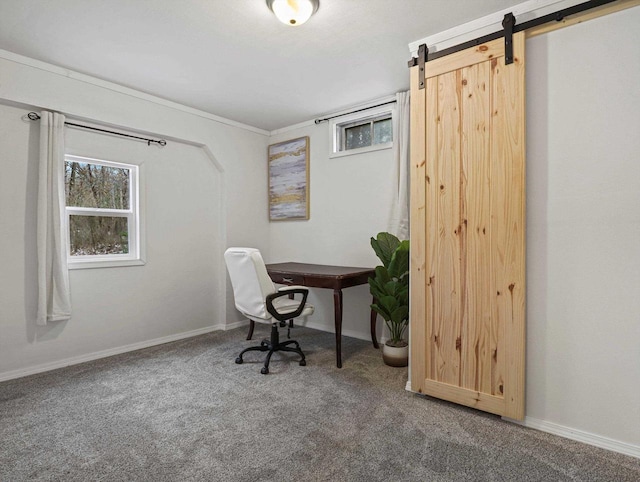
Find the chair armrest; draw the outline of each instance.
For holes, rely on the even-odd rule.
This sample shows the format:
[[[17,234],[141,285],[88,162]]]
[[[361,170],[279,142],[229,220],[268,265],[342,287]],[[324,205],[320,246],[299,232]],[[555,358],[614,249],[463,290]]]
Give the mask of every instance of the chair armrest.
[[[276,319],[283,322],[300,316],[304,310],[308,293],[308,289],[305,288],[291,287],[291,289],[270,294],[266,298],[266,303],[267,311]],[[283,314],[279,313],[275,308],[273,304],[273,300],[291,294],[295,294],[297,293],[302,294],[303,298],[298,308],[294,312]]]
[[[303,289],[308,291],[308,288],[304,287],[306,286],[294,285],[286,285],[288,286],[283,286],[279,288],[278,287],[278,292],[289,291],[287,290]]]

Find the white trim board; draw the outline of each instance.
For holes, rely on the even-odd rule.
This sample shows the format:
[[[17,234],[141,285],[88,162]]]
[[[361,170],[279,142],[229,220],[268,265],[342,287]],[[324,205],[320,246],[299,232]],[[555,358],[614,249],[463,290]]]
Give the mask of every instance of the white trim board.
[[[175,102],[130,88],[108,81],[60,67],[58,66],[0,49],[0,58],[4,59],[52,73],[97,86],[123,94],[151,102],[180,111],[194,115],[227,125],[243,129],[266,136],[269,136],[269,131],[235,121]]]
[[[529,0],[524,2],[452,28],[409,43],[409,50],[412,57],[417,56],[418,46],[425,43],[431,52],[435,52],[503,29],[501,24],[505,14],[512,12],[516,18],[516,25],[584,2],[584,0]]]
[[[513,420],[503,417],[503,420],[515,423],[522,426],[542,431],[587,444],[637,458],[640,458],[640,446],[638,446],[599,435],[550,422],[526,416],[523,422]]]
[[[302,322],[298,322],[299,327],[300,326],[311,328],[320,331],[331,333],[335,333],[334,325],[329,325],[324,323],[312,321],[308,321]],[[371,336],[369,332],[364,333],[360,331],[352,330],[342,328],[342,336],[345,336],[371,342]],[[379,345],[383,345],[386,340],[383,335],[378,341]]]
[[[112,356],[184,339],[216,331],[227,329],[225,325],[212,325],[207,327],[167,336],[139,342],[122,346],[85,354],[51,362],[10,371],[0,373],[0,382],[19,378],[82,363]]]
[[[294,320],[294,326],[309,328],[329,333],[335,333],[334,326],[318,322],[312,321]],[[342,330],[342,335],[345,336],[371,342],[371,338],[370,333],[365,333],[358,331],[346,329],[348,330]],[[249,325],[249,319],[239,321],[230,323],[224,326],[225,331]],[[377,340],[380,346],[388,339],[383,336]]]
[[[227,331],[245,326],[248,326],[250,320],[246,319],[242,320],[225,324],[223,330]]]
[[[334,326],[319,322],[314,321],[294,320],[294,326],[304,327],[330,333],[335,333]],[[342,329],[342,335],[345,336],[371,342],[371,338],[370,333],[365,333],[358,331],[346,329],[348,330]],[[248,325],[249,319],[227,324],[224,329],[229,330]],[[387,339],[383,336],[377,341],[381,346]]]
[[[19,369],[4,372],[0,372],[0,382],[11,380],[91,361],[133,351],[201,335],[216,331],[227,331],[249,325],[247,319],[234,322],[214,325],[190,331],[144,341],[72,357]],[[302,322],[298,325],[327,332],[333,332],[330,326],[317,322]],[[343,330],[343,335],[371,342],[370,335],[351,330]],[[381,338],[378,343],[383,344],[385,339]]]
[[[529,428],[556,435],[565,438],[626,455],[640,459],[640,446],[631,444],[588,432],[572,428],[551,422],[525,416],[525,421],[519,421],[504,417],[500,417],[505,421],[510,422]],[[412,392],[410,379],[408,380],[405,387],[406,391]]]

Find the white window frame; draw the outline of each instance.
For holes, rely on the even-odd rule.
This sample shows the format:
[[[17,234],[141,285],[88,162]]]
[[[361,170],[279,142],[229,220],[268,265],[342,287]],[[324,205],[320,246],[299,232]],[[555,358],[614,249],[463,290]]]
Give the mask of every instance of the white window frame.
[[[84,163],[129,170],[129,210],[65,206],[65,222],[67,261],[69,269],[97,268],[127,266],[144,265],[142,242],[140,191],[140,165],[124,163],[67,154],[64,161]],[[93,255],[80,255],[72,256],[70,252],[70,219],[71,215],[90,216],[101,216],[124,217],[128,218],[128,232],[129,252],[125,254]]]
[[[379,118],[390,115],[393,126],[393,118],[395,114],[395,110],[392,104],[389,104],[369,109],[357,113],[341,116],[330,121],[331,143],[331,151],[330,158],[334,158],[363,153],[392,148],[393,141],[360,148],[345,150],[341,150],[342,131],[347,127],[352,125],[356,125],[360,122],[364,123]],[[392,134],[395,139],[395,128]]]

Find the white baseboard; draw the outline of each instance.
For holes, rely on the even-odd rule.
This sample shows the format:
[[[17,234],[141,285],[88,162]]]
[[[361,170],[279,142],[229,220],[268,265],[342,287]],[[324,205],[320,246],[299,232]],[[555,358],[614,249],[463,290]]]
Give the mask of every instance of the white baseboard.
[[[298,326],[305,327],[317,330],[332,333],[336,332],[333,324],[329,325],[321,322],[300,320],[295,320],[295,325]],[[371,341],[371,337],[369,332],[365,333],[354,330],[342,330],[342,335],[366,341]],[[243,320],[226,324],[223,328],[225,331],[248,325],[249,320]],[[387,338],[382,337],[377,341],[383,345]]]
[[[335,325],[314,321],[298,319],[294,322],[296,326],[306,327],[317,330],[331,333],[335,333]],[[342,335],[366,341],[371,341],[371,337],[370,332],[364,332],[347,329],[342,329]],[[249,321],[248,319],[225,324],[224,330],[229,330],[248,325]],[[379,344],[383,344],[387,339],[383,336],[377,340]]]
[[[38,365],[0,373],[0,382],[19,378],[44,372],[106,357],[150,347],[192,337],[215,331],[229,329],[224,325],[213,325],[207,327],[145,341],[77,356]]]
[[[247,319],[238,321],[234,322],[228,323],[222,328],[225,332],[226,331],[245,326],[249,325],[249,321],[250,320]]]
[[[623,442],[599,435],[550,422],[526,416],[523,422],[501,417],[505,420],[530,428],[557,435],[569,439],[637,458],[640,458],[640,446],[635,445]]]
[[[214,325],[207,327],[177,334],[100,351],[24,368],[0,373],[0,382],[23,377],[81,363],[162,344],[204,334],[215,331],[226,331],[247,326],[250,320],[247,319],[224,324]],[[329,325],[317,322],[305,322],[299,321],[298,325],[327,332],[334,332],[333,325]],[[367,341],[370,341],[370,334],[351,330],[343,330],[343,335]],[[378,343],[384,343],[385,339],[381,338]]]
[[[335,332],[335,328],[333,324],[329,324],[313,321],[295,320],[295,325],[298,326],[305,327],[321,331],[333,333]],[[360,331],[345,329],[342,330],[342,335],[371,342],[371,337],[369,332],[364,333]],[[246,319],[244,320],[228,323],[222,328],[218,328],[227,331],[241,327],[248,326],[250,320]],[[378,339],[378,343],[382,344],[387,340],[384,336]]]
[[[331,325],[319,322],[311,321],[302,321],[300,322],[295,322],[301,326],[302,326],[326,332],[335,333],[335,327],[332,323]],[[342,335],[366,341],[371,341],[371,337],[370,332],[366,332],[366,333],[359,331],[347,329],[342,329]],[[378,343],[382,344],[386,339],[382,338],[378,339]]]
[[[637,458],[640,458],[640,446],[638,446],[599,435],[534,418],[525,416],[525,421],[520,421],[514,420],[506,417],[502,417],[503,420],[534,429],[560,436],[569,439]],[[411,383],[408,379],[404,390],[411,391]]]

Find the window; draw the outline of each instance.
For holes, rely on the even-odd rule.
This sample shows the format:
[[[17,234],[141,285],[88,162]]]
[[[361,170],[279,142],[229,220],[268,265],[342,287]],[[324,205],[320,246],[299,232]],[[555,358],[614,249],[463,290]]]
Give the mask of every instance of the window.
[[[340,124],[339,128],[340,146],[340,151],[369,147],[373,145],[387,143],[392,141],[391,114],[371,119],[365,121],[361,120],[354,122]]]
[[[342,116],[332,123],[333,141],[332,157],[352,154],[387,148],[391,148],[393,139],[392,124],[392,109],[387,105],[365,111],[348,116]]]
[[[70,268],[116,266],[135,264],[142,264],[140,252],[139,178],[138,165],[133,165],[67,155],[65,159],[65,177],[66,215],[68,239],[68,260]]]

